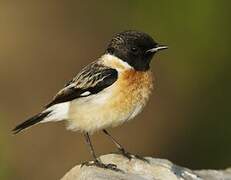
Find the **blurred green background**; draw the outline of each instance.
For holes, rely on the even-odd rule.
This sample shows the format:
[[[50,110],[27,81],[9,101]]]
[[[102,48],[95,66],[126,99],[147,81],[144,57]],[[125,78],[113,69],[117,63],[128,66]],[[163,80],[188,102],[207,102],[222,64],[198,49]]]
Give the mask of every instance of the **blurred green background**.
[[[223,168],[231,166],[231,112],[230,108],[231,76],[230,50],[231,44],[231,26],[230,22],[231,14],[230,10],[231,2],[227,0],[195,0],[187,1],[181,0],[169,1],[165,0],[157,1],[119,0],[115,1],[101,0],[96,1],[28,0],[15,1],[9,0],[0,0],[0,90],[0,180],[26,180],[59,179],[74,165],[90,159],[89,152],[80,134],[66,131],[63,123],[40,125],[32,128],[24,133],[14,136],[10,132],[15,125],[41,110],[42,105],[46,104],[56,92],[84,66],[101,55],[113,34],[125,30],[134,29],[146,32],[152,36],[158,41],[169,46],[169,50],[155,56],[152,64],[152,68],[156,78],[155,90],[147,107],[135,120],[120,127],[110,130],[115,137],[130,151],[142,155],[168,159],[180,165],[195,169],[206,168]],[[102,133],[97,133],[92,137],[98,155],[114,151],[114,147]]]

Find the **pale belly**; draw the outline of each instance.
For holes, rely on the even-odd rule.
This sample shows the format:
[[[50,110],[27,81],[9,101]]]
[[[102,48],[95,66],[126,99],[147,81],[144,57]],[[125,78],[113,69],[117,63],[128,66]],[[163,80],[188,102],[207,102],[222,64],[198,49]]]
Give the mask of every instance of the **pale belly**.
[[[142,111],[147,101],[151,91],[151,87],[143,86],[139,84],[138,86],[126,86],[126,88],[118,88],[123,86],[115,84],[110,87],[104,90],[98,94],[83,98],[72,102],[70,106],[69,113],[69,124],[68,129],[75,131],[79,131],[92,133],[109,127],[114,127],[120,125],[125,122],[133,118]]]

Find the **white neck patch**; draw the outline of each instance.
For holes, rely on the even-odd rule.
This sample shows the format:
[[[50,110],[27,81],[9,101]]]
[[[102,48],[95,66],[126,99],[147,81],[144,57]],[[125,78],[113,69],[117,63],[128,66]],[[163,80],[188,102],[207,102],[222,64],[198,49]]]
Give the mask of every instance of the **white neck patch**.
[[[116,69],[121,71],[122,70],[134,69],[133,68],[133,67],[128,64],[128,63],[113,55],[109,54],[104,54],[100,59],[102,60],[104,64],[108,66]]]

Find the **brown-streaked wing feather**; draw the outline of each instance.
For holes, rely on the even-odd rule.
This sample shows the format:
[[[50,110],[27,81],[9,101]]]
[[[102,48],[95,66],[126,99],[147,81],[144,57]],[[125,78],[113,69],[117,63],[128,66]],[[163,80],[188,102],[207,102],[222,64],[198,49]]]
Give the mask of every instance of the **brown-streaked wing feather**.
[[[72,80],[65,86],[65,88],[58,92],[58,93],[54,98],[46,107],[47,108],[53,105],[73,100],[77,98],[85,97],[90,95],[95,94],[110,86],[117,80],[118,74],[117,70],[107,67],[101,64],[97,61],[87,66]],[[86,95],[83,93],[87,92],[87,94]]]

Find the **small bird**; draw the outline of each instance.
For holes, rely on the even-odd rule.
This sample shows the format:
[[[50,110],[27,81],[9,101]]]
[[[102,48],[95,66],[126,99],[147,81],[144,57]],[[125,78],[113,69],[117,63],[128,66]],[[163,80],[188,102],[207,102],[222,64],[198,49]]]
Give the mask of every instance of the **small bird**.
[[[90,135],[97,131],[103,131],[113,142],[124,156],[130,158],[133,156],[125,150],[118,141],[111,136],[106,129],[112,127],[118,126],[132,119],[142,111],[150,96],[153,86],[153,80],[150,68],[150,63],[153,55],[161,50],[167,49],[167,46],[161,45],[156,42],[147,34],[139,31],[130,30],[115,34],[109,43],[104,54],[99,58],[84,68],[61,90],[57,94],[50,103],[46,105],[44,110],[15,127],[12,131],[16,134],[27,128],[39,123],[63,121],[67,121],[67,129],[74,131],[79,131],[84,134],[85,139],[90,148],[94,161],[83,164],[86,165],[95,165],[99,167],[116,170],[116,165],[110,164],[103,164],[97,157],[95,153],[90,139]]]

